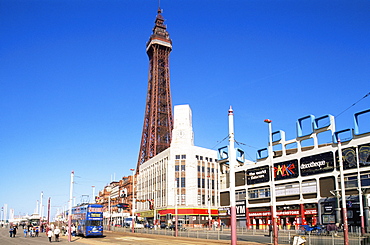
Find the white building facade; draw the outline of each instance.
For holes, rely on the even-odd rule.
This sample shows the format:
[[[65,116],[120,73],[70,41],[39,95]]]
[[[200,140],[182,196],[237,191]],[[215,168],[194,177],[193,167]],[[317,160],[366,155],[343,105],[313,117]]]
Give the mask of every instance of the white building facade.
[[[216,151],[200,147],[194,146],[194,138],[192,124],[192,113],[189,105],[179,105],[174,107],[174,128],[172,132],[172,141],[170,147],[144,163],[140,166],[137,178],[137,216],[144,217],[148,221],[155,224],[164,223],[168,224],[173,222],[176,215],[181,223],[190,226],[199,226],[208,225],[212,219],[214,220],[218,214],[217,209],[220,203],[218,181],[219,177]]]

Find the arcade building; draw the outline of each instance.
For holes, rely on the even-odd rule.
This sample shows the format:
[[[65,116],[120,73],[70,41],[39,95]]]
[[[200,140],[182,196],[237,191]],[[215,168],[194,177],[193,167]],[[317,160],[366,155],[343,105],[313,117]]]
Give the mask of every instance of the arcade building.
[[[272,206],[271,197],[272,185],[274,185],[274,195],[279,227],[287,229],[297,229],[299,225],[306,224],[310,225],[335,223],[342,224],[341,209],[341,174],[339,162],[339,150],[342,154],[343,172],[345,187],[345,193],[348,222],[348,226],[369,228],[370,222],[369,211],[370,199],[370,109],[353,114],[354,127],[336,131],[334,116],[328,115],[317,117],[310,115],[296,120],[297,134],[295,139],[286,140],[284,131],[272,131],[272,142],[273,156],[269,156],[267,148],[257,151],[257,162],[245,162],[236,167],[235,172],[237,222],[238,226],[247,226],[248,228],[263,229],[270,223]],[[229,164],[220,158],[220,205],[219,214],[225,225],[230,223],[228,212],[230,192],[229,187]]]

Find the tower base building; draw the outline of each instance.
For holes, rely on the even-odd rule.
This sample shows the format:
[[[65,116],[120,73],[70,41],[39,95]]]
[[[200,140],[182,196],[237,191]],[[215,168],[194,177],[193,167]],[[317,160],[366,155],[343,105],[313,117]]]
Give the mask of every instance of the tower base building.
[[[213,223],[218,215],[218,209],[220,202],[219,197],[217,151],[195,146],[194,141],[192,125],[192,114],[189,105],[179,105],[174,107],[174,128],[172,132],[172,141],[170,147],[147,161],[140,165],[137,180],[137,209],[136,214],[140,217],[144,218],[150,223],[158,225],[163,224],[169,225],[174,223],[176,215],[180,224],[191,227],[207,226]]]

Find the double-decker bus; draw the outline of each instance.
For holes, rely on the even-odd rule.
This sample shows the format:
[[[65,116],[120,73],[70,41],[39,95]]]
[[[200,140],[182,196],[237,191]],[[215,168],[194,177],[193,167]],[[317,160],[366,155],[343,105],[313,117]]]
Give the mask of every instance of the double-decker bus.
[[[87,236],[103,236],[103,206],[99,204],[82,204],[72,208],[72,222],[76,227],[76,231],[77,235]]]

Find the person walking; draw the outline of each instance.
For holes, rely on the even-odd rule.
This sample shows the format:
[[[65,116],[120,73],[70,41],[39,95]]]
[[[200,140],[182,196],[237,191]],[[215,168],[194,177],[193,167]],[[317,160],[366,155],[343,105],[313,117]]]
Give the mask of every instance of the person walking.
[[[25,225],[23,230],[24,232],[24,237],[27,237],[28,229]]]
[[[17,232],[17,226],[14,226],[13,229],[13,237],[15,237]]]
[[[39,226],[36,226],[34,230],[36,238],[37,236],[38,238],[39,232]]]
[[[53,232],[50,228],[47,233],[48,238],[50,243],[53,241],[51,241],[53,234]]]
[[[14,230],[13,226],[10,226],[9,233],[10,237],[13,237],[13,230]]]
[[[54,228],[55,241],[58,242],[59,242],[59,236],[61,231],[60,230],[58,226],[56,226],[55,230]]]

